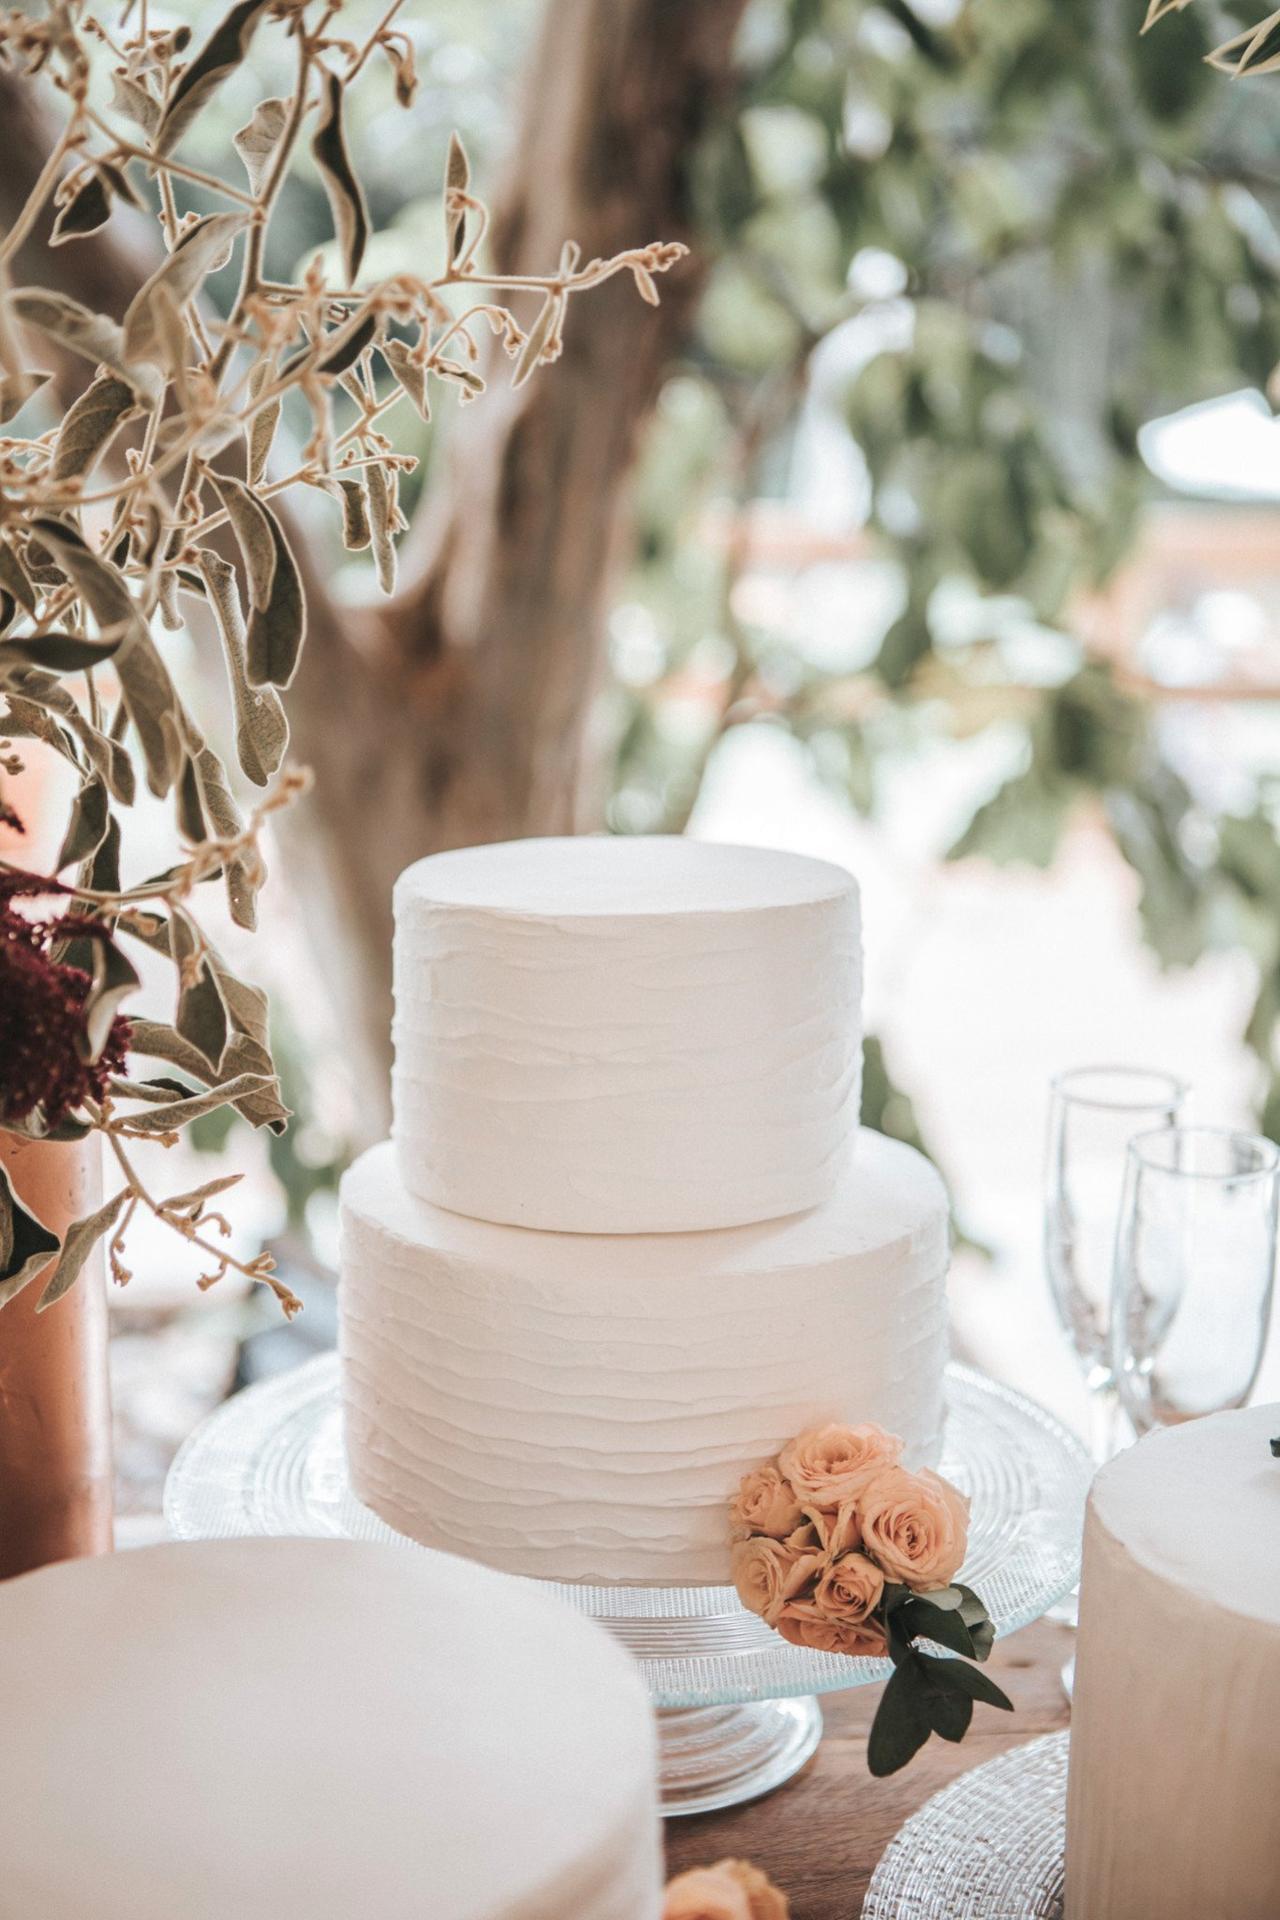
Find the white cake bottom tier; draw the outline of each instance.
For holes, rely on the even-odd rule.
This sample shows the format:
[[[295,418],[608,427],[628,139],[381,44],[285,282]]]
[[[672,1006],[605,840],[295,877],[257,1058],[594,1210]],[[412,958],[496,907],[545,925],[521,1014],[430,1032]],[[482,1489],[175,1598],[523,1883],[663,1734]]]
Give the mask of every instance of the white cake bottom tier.
[[[1105,1467],[1093,1486],[1086,1523],[1069,1772],[1065,1920],[1278,1920],[1280,1896],[1280,1463],[1270,1456],[1270,1437],[1280,1432],[1280,1407],[1274,1404],[1197,1420],[1147,1437]]]
[[[366,1153],[343,1181],[340,1327],[347,1448],[353,1485],[362,1499],[398,1530],[424,1543],[524,1575],[601,1584],[716,1584],[729,1579],[728,1502],[743,1472],[768,1460],[796,1433],[826,1420],[873,1420],[904,1437],[910,1464],[935,1462],[941,1447],[948,1215],[944,1189],[930,1164],[903,1144],[863,1131],[832,1202],[807,1214],[754,1226],[694,1234],[591,1236],[534,1232],[472,1220],[418,1201],[403,1188],[389,1143]]]
[[[174,1544],[68,1562],[0,1584],[0,1806],[0,1920],[553,1920],[658,1920],[660,1896],[653,1713],[635,1665],[599,1628],[539,1593],[457,1560],[335,1540],[243,1539]]]

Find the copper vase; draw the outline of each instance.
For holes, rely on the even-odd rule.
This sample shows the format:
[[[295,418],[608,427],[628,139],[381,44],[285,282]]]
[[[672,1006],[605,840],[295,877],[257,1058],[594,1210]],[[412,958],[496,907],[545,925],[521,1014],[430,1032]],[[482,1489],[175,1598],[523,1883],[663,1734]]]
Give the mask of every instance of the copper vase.
[[[95,1249],[75,1285],[41,1315],[35,1311],[45,1280],[40,1275],[0,1311],[0,1579],[61,1559],[109,1551],[112,1546],[111,1436],[107,1368],[107,1306],[101,1249]],[[0,1131],[0,1156],[15,1191],[29,1211],[60,1236],[69,1224],[94,1210],[101,1201],[100,1143],[95,1135],[74,1143],[31,1142]]]

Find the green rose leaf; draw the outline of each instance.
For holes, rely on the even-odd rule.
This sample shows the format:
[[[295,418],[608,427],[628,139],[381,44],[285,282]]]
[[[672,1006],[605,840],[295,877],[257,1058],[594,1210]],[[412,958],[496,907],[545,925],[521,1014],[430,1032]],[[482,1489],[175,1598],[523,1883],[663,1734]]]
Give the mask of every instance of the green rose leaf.
[[[882,1694],[870,1732],[867,1753],[868,1770],[877,1778],[888,1776],[906,1766],[929,1737],[931,1725],[920,1675],[911,1661],[907,1660],[896,1667]]]

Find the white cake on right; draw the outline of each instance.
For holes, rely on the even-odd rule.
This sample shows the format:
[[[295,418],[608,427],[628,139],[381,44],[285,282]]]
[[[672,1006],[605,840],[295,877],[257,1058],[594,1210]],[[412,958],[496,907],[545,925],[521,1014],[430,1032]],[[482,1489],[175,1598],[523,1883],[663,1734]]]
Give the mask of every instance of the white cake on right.
[[[1280,1463],[1268,1443],[1280,1430],[1280,1404],[1216,1415],[1158,1432],[1113,1460],[1095,1481],[1086,1522],[1070,1758],[1065,1920],[1276,1920],[1280,1913]]]

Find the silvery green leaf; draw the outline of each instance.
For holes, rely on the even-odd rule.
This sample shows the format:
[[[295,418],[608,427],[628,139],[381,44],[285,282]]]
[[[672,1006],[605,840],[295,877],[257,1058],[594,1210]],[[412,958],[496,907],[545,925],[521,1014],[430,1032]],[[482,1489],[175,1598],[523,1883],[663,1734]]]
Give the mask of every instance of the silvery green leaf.
[[[204,814],[195,764],[189,754],[184,754],[175,789],[177,821],[180,832],[191,847],[198,845],[206,838]]]
[[[394,505],[386,471],[381,465],[373,464],[365,470],[372,544],[379,587],[386,594],[393,593],[396,582],[397,558],[391,530]]]
[[[287,687],[293,679],[305,634],[306,611],[300,575],[280,525],[274,514],[266,510],[276,558],[268,604],[251,608],[246,640],[246,669],[251,686]]]
[[[464,248],[466,213],[465,208],[451,208],[450,197],[453,192],[465,192],[469,184],[470,174],[469,161],[458,134],[454,132],[451,136],[446,167],[445,192],[445,221],[446,259],[451,264],[459,258]]]
[[[8,696],[12,705],[16,691],[20,689],[21,705],[57,715],[79,741],[90,764],[104,781],[112,795],[123,805],[132,805],[135,795],[135,779],[132,761],[123,745],[103,734],[88,721],[72,696],[55,677],[33,670],[11,680]],[[58,748],[56,738],[47,741]]]
[[[74,800],[67,830],[55,863],[54,871],[59,873],[68,866],[89,860],[103,843],[110,823],[107,791],[101,780],[96,776],[82,785]]]
[[[180,988],[174,1031],[190,1046],[194,1047],[207,1063],[208,1073],[216,1079],[226,1046],[229,1031],[226,1009],[212,966],[205,956],[194,984]],[[171,953],[178,968],[190,962],[195,950],[190,926],[184,917],[175,914],[170,923]]]
[[[272,97],[259,102],[248,123],[233,135],[233,142],[245,167],[252,192],[258,194],[285,130],[289,113],[289,101]]]
[[[332,483],[339,497],[343,511],[343,544],[348,551],[360,551],[370,545],[371,534],[366,491],[359,475],[344,479],[339,473]]]
[[[137,81],[122,72],[112,74],[112,106],[143,129],[149,136],[153,135],[159,123],[162,109],[160,103]]]
[[[96,364],[103,364],[130,384],[145,403],[153,406],[162,395],[162,381],[154,367],[132,363],[125,349],[123,330],[112,319],[94,313],[66,294],[42,288],[24,288],[9,296],[9,309],[23,324],[33,327],[72,352]]]
[[[130,1190],[125,1186],[91,1215],[74,1223],[67,1229],[57,1264],[37,1303],[36,1313],[43,1312],[60,1298],[74,1285],[94,1247],[114,1225]]]
[[[82,867],[78,876],[79,883],[99,893],[119,893],[121,884],[120,873],[120,848],[121,838],[119,820],[113,815],[108,817],[106,832],[102,842],[90,860]]]
[[[173,720],[179,711],[177,696],[170,677],[123,579],[98,555],[93,553],[77,532],[61,522],[43,518],[33,522],[33,530],[51,550],[102,628],[121,633],[114,661],[128,715],[137,731],[147,768],[149,788],[159,797],[167,793],[180,767],[181,749]]]
[[[203,549],[199,561],[208,587],[209,597],[224,645],[236,719],[236,746],[239,765],[254,785],[265,786],[282,763],[289,739],[288,723],[278,696],[271,686],[256,688],[249,685],[245,663],[245,632],[233,567],[218,555]]]
[[[334,343],[318,362],[315,368],[315,373],[335,377],[345,372],[357,362],[361,355],[376,338],[379,326],[377,316],[367,315],[355,325],[349,324],[337,330],[330,338]]]
[[[0,1307],[4,1306],[43,1271],[59,1247],[58,1237],[25,1208],[15,1195],[5,1167],[0,1163]]]
[[[417,94],[418,86],[414,48],[407,35],[385,34],[379,42],[380,47],[392,66],[395,96],[398,104],[405,108],[411,107]]]
[[[195,766],[205,813],[219,838],[233,839],[242,829],[241,815],[227,781],[225,769],[217,754],[207,746],[202,746],[196,758]],[[252,932],[257,924],[256,898],[258,862],[252,872],[243,859],[233,857],[227,863],[224,875],[230,912],[234,923]]]
[[[0,540],[0,583],[28,613],[34,613],[36,606],[36,595],[14,550],[4,542]]]
[[[138,291],[126,311],[123,332],[123,351],[130,362],[155,358],[163,339],[153,296],[162,285],[181,307],[194,297],[208,275],[227,262],[236,238],[248,221],[243,212],[223,212],[206,216],[184,232],[172,251]]]
[[[154,141],[155,151],[162,157],[172,149],[221,83],[243,60],[267,0],[239,0],[214,30],[207,42],[180,75],[170,94],[156,129]]]
[[[430,422],[431,411],[426,368],[403,341],[394,338],[381,340],[379,350],[396,380],[424,421]]]
[[[212,478],[243,555],[249,582],[251,608],[266,608],[270,601],[276,566],[276,549],[267,508],[242,482],[228,475],[214,474]]]
[[[59,481],[86,474],[119,427],[134,413],[136,406],[133,390],[125,381],[113,374],[104,374],[92,383],[73,404],[64,417],[55,445],[50,471],[53,479]]]
[[[322,72],[320,115],[312,142],[312,151],[326,191],[348,286],[355,285],[368,237],[369,225],[363,193],[349,161],[342,122],[343,87],[337,75],[327,68]]]
[[[97,1060],[107,1042],[112,1024],[122,1001],[140,985],[140,977],[127,957],[111,940],[94,941],[92,978],[84,1003],[84,1032],[82,1054],[89,1061]]]
[[[282,399],[278,396],[254,412],[247,430],[247,478],[251,487],[263,480],[282,409]],[[249,386],[250,398],[256,401],[275,373],[272,361],[268,358],[257,363],[251,373]]]
[[[268,1089],[272,1084],[270,1076],[252,1073],[242,1073],[201,1093],[160,1106],[150,1106],[130,1116],[130,1127],[140,1132],[157,1133],[177,1131],[194,1120],[225,1105],[236,1104]]]
[[[197,1048],[183,1038],[170,1025],[132,1016],[130,1023],[131,1035],[130,1054],[163,1059],[207,1086],[213,1076],[207,1061]],[[166,929],[163,951],[168,952],[168,938]]]
[[[60,675],[93,668],[111,659],[121,644],[119,638],[102,640],[58,631],[51,631],[42,634],[16,637],[0,641],[0,678],[5,678],[8,670],[38,668]]]
[[[163,1203],[163,1211],[167,1214],[181,1214],[194,1219],[203,1209],[206,1202],[240,1183],[244,1176],[240,1172],[212,1179],[180,1194],[169,1196]]]
[[[111,199],[105,180],[98,171],[91,169],[70,200],[61,206],[50,234],[49,245],[54,248],[99,228],[111,217]]]
[[[512,380],[513,388],[523,386],[540,362],[541,356],[562,316],[564,303],[562,295],[548,295],[522,347]]]

